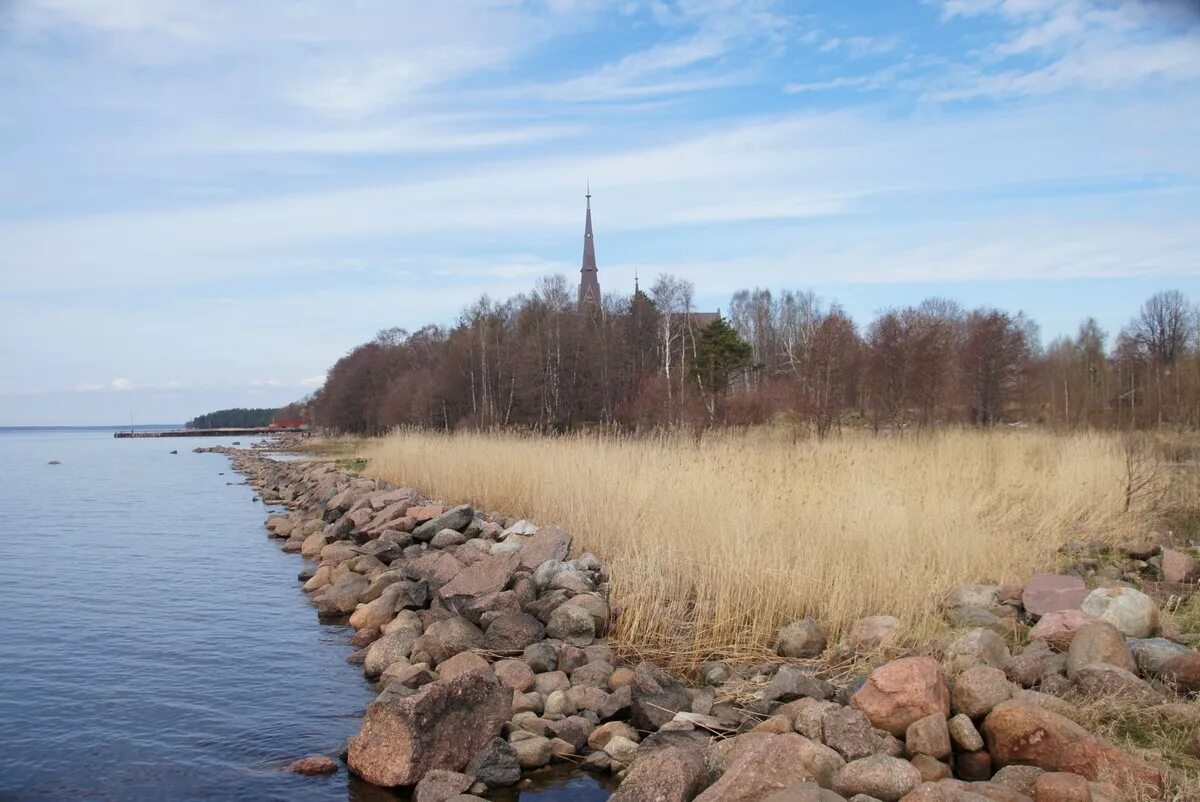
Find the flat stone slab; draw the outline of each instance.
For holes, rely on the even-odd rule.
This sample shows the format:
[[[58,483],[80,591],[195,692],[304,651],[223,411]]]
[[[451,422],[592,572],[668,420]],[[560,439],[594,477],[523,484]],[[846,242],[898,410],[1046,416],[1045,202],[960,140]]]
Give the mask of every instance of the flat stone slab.
[[[1022,593],[1022,601],[1027,613],[1038,618],[1048,613],[1064,610],[1076,610],[1081,609],[1082,604],[1088,593],[1084,580],[1079,577],[1039,573],[1032,576],[1025,586]]]

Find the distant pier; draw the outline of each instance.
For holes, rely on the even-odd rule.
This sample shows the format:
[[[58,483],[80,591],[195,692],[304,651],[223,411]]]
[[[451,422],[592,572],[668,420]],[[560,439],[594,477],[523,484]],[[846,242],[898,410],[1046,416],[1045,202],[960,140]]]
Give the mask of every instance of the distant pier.
[[[268,434],[308,434],[309,430],[304,428],[258,427],[260,428],[224,428],[202,429],[180,429],[149,431],[127,430],[114,432],[114,438],[148,438],[244,436]]]

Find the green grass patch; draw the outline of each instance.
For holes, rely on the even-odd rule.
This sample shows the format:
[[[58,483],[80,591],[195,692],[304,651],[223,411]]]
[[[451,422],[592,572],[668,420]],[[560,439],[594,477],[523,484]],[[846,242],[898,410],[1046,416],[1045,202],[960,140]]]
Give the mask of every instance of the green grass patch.
[[[366,467],[369,462],[365,459],[351,457],[353,458],[341,458],[335,460],[335,465],[341,470],[345,472],[357,475],[361,473]]]

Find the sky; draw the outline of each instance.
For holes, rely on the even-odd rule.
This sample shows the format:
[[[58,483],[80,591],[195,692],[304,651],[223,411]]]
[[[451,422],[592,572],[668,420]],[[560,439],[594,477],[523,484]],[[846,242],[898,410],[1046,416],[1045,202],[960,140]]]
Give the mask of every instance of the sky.
[[[554,272],[578,281],[585,187],[590,182],[601,287],[621,294],[665,271],[693,281],[699,309],[723,309],[740,287],[811,289],[864,324],[879,310],[938,296],[1030,314],[1046,339],[1073,332],[1088,314],[1114,335],[1152,292],[1173,288],[1200,302],[1200,0],[441,0],[435,3],[404,0],[0,0],[0,425],[177,423],[218,407],[279,405],[316,390],[333,361],[383,328],[449,324],[479,294],[508,298]]]

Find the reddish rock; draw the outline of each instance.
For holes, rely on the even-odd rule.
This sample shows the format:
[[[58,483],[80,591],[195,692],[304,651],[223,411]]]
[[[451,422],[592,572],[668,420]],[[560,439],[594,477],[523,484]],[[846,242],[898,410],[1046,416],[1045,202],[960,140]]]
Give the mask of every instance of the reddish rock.
[[[443,507],[439,505],[410,506],[405,512],[405,516],[413,519],[414,523],[423,523],[437,517],[445,511]]]
[[[490,672],[472,671],[450,680],[426,685],[420,692],[404,697],[387,696],[369,705],[359,733],[349,741],[347,764],[356,773],[373,784],[383,786],[413,785],[432,768],[459,771],[499,733],[511,710],[511,691],[504,689]]]
[[[896,802],[920,785],[922,781],[920,773],[913,764],[881,753],[846,764],[834,777],[832,789],[848,798],[861,794],[886,802]]]
[[[295,760],[286,767],[286,771],[308,776],[330,774],[338,772],[338,764],[332,759],[324,755],[314,755]]]
[[[784,789],[799,782],[812,781],[813,777],[803,765],[800,755],[804,750],[803,737],[793,733],[781,735],[764,735],[760,741],[750,744],[730,764],[719,780],[695,798],[695,802],[738,802],[763,798],[772,792]]]
[[[542,639],[545,633],[545,627],[535,617],[520,612],[498,616],[489,624],[485,633],[484,643],[489,650],[503,652],[517,652]]]
[[[1045,641],[1038,640],[1029,644],[1021,654],[1014,655],[1003,668],[1007,679],[1026,688],[1039,686],[1047,677],[1058,675],[1065,671],[1066,656],[1053,650]]]
[[[1029,640],[1034,641],[1039,639],[1044,640],[1051,646],[1060,651],[1066,651],[1069,647],[1077,632],[1083,627],[1099,620],[1097,617],[1077,609],[1055,611],[1045,614],[1029,632]]]
[[[1130,794],[1139,793],[1154,797],[1160,796],[1164,786],[1164,778],[1162,772],[1148,763],[1127,753],[1111,744],[1098,738],[1088,737],[1067,745],[1063,750],[1059,760],[1058,770],[1078,774],[1090,780],[1111,782]]]
[[[1091,794],[1088,781],[1080,775],[1062,772],[1048,772],[1039,776],[1035,781],[1033,790],[1035,802],[1092,802]]]
[[[489,666],[486,660],[473,652],[464,651],[449,658],[438,666],[438,675],[443,680],[451,679],[469,671],[488,670]]]
[[[1125,637],[1117,628],[1106,622],[1100,621],[1082,627],[1077,633],[1070,646],[1067,661],[1067,676],[1073,678],[1076,672],[1085,666],[1100,663],[1115,666],[1135,674],[1137,670],[1136,664],[1127,646]]]
[[[930,656],[897,659],[873,671],[864,686],[851,698],[852,706],[866,714],[874,726],[897,736],[902,736],[910,724],[931,714],[950,715],[950,695],[938,661]]]
[[[474,782],[473,778],[462,773],[437,769],[432,769],[423,776],[414,790],[412,798],[413,802],[446,802],[466,792]]]
[[[947,764],[926,754],[917,754],[910,761],[919,771],[923,782],[934,782],[951,776],[951,769]]]
[[[854,624],[847,638],[848,642],[855,651],[862,652],[872,651],[890,643],[898,637],[902,625],[899,619],[892,616],[882,615],[862,618]]]
[[[484,557],[453,577],[437,592],[443,600],[450,600],[454,597],[475,597],[498,592],[506,588],[521,560],[517,554],[500,554]]]
[[[526,692],[533,688],[535,680],[534,672],[524,661],[512,659],[497,661],[493,667],[499,681],[504,686],[518,692]]]
[[[777,631],[775,645],[776,653],[784,657],[797,658],[810,658],[819,656],[825,649],[827,644],[826,635],[818,623],[812,618],[808,618],[791,623]]]
[[[992,762],[991,755],[986,751],[981,750],[973,752],[966,752],[956,755],[954,760],[955,770],[958,778],[967,781],[976,782],[989,780],[992,775]]]
[[[1200,693],[1200,652],[1194,651],[1171,658],[1163,663],[1160,675],[1161,679],[1183,693]]]
[[[443,585],[453,580],[464,568],[463,564],[446,551],[430,550],[418,557],[407,562],[406,566],[417,578],[426,580],[435,585]]]
[[[1003,785],[1026,796],[1032,796],[1036,779],[1043,774],[1044,770],[1034,766],[1018,765],[1014,764],[1000,769],[990,778],[993,784]]]
[[[519,564],[522,569],[532,570],[548,560],[563,560],[567,557],[572,539],[570,535],[563,530],[556,527],[546,527],[538,530],[536,534],[523,540],[523,545],[520,551],[516,553],[519,557]]]
[[[1164,581],[1175,583],[1188,583],[1200,580],[1200,561],[1187,554],[1171,549],[1164,549],[1162,553],[1162,573]]]
[[[453,616],[429,624],[422,635],[413,642],[411,654],[414,660],[423,659],[426,655],[436,666],[459,653],[483,647],[484,643],[483,633],[476,627],[464,618]]]
[[[1000,669],[982,665],[973,667],[958,677],[951,697],[952,709],[957,713],[962,713],[973,719],[977,720],[991,711],[997,704],[1011,698],[1013,689],[1004,672]]]
[[[943,759],[949,756],[951,751],[951,744],[946,719],[942,714],[934,714],[920,719],[910,724],[906,731],[905,742],[907,751],[910,756],[925,755],[938,759]]]
[[[1072,681],[1076,689],[1086,696],[1126,701],[1144,707],[1154,705],[1164,701],[1163,696],[1148,683],[1128,671],[1112,666],[1099,663],[1078,668]]]
[[[1038,618],[1052,612],[1064,610],[1079,609],[1088,593],[1084,580],[1079,577],[1039,573],[1032,576],[1026,584],[1022,593],[1022,602],[1027,613],[1033,617]]]
[[[1001,767],[1016,763],[1036,766],[1049,771],[1059,770],[1062,753],[1071,744],[1089,737],[1088,732],[1073,721],[1046,708],[1024,701],[1015,699],[999,703],[988,715],[983,724],[982,732],[989,751],[996,764]]]
[[[649,799],[658,802],[690,802],[708,783],[708,772],[705,766],[703,752],[700,747],[665,746],[637,756],[616,793],[610,798],[610,802],[642,802]]]
[[[1190,583],[1180,583],[1158,582],[1147,580],[1141,583],[1142,590],[1157,602],[1164,605],[1171,604],[1179,604],[1187,601],[1197,590],[1200,585],[1194,582]]]

